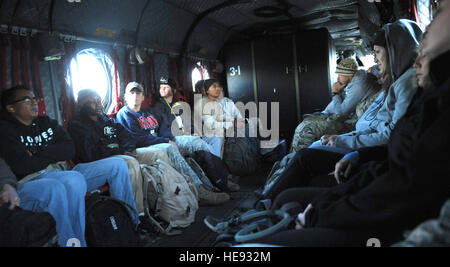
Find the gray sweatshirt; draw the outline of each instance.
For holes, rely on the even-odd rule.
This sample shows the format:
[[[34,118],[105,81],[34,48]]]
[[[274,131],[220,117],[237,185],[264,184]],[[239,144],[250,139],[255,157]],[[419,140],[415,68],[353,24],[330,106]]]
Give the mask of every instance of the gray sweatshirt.
[[[351,82],[345,88],[343,93],[335,95],[322,113],[327,115],[338,114],[349,114],[355,112],[357,104],[361,102],[375,94],[380,89],[380,85],[377,82],[377,78],[373,75],[363,70],[360,70],[355,73]]]
[[[9,184],[13,186],[13,187],[17,187],[17,179],[16,177],[11,170],[4,160],[1,157],[0,159],[0,191],[2,191],[3,187],[5,184]]]
[[[384,28],[386,33],[387,47],[389,55],[392,80],[394,81],[388,90],[386,98],[382,100],[384,94],[380,94],[376,101],[371,105],[356,124],[356,131],[338,136],[336,140],[336,147],[355,149],[371,146],[386,144],[394,127],[397,122],[404,114],[417,90],[417,86],[414,80],[414,69],[411,67],[417,55],[417,47],[422,33],[417,24],[409,20],[405,20],[401,20],[385,25]]]
[[[336,140],[336,146],[339,147],[354,149],[365,147],[382,145],[387,143],[391,132],[397,122],[405,113],[411,101],[417,90],[417,87],[413,80],[414,74],[414,69],[412,68],[406,72],[396,81],[391,85],[386,98],[384,92],[380,95],[357,122],[355,131],[345,134],[339,135]]]

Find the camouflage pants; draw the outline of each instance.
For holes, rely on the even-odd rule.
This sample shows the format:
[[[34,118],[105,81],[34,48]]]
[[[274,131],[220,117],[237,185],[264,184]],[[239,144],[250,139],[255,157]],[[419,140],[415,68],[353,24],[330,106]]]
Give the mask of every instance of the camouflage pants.
[[[342,134],[348,132],[353,131],[355,126],[356,121],[352,120],[348,120],[348,116],[338,115],[332,115],[316,114],[305,118],[297,127],[295,131],[291,146],[289,153],[296,152],[303,148],[307,148],[314,142],[320,139],[324,135],[333,135]]]
[[[418,226],[412,231],[408,233],[406,239],[392,246],[399,247],[446,247],[450,246],[450,200],[449,198],[441,209],[439,218],[430,220],[424,222]]]
[[[335,115],[314,114],[304,119],[298,126],[295,131],[291,146],[290,153],[298,151],[303,148],[307,148],[314,142],[320,139],[324,135],[336,135],[354,131],[356,123],[361,117],[382,91],[380,90],[370,97],[361,101],[356,107],[355,113],[350,117],[345,115],[333,114]]]
[[[162,143],[154,145],[144,149],[161,150],[166,152],[168,157],[170,161],[169,164],[180,173],[184,175],[185,177],[189,177],[193,181],[196,186],[199,186],[204,183],[192,169],[186,161],[178,149],[174,146],[168,143]]]
[[[193,136],[184,135],[182,136],[176,136],[175,138],[175,142],[177,145],[181,154],[184,156],[192,156],[195,151],[206,151],[210,152],[209,145],[201,138]]]

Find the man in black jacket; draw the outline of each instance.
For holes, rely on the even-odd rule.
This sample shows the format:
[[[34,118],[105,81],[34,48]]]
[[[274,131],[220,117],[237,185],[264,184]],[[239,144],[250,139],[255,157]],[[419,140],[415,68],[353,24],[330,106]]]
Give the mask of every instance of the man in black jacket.
[[[275,201],[274,208],[293,200],[300,202],[306,209],[296,217],[296,230],[288,230],[258,241],[264,243],[293,246],[342,246],[346,245],[364,246],[369,238],[377,238],[384,245],[389,245],[401,239],[403,231],[413,228],[423,221],[438,217],[440,209],[444,203],[450,196],[450,181],[447,176],[450,171],[450,163],[447,156],[450,146],[448,135],[450,131],[450,78],[449,69],[443,67],[450,59],[450,31],[448,27],[450,18],[450,5],[447,0],[442,5],[436,17],[429,26],[427,35],[422,42],[421,55],[430,58],[430,76],[435,89],[419,91],[404,116],[398,122],[392,133],[387,146],[371,147],[358,150],[358,171],[349,176],[349,180],[330,189],[304,188],[289,189],[280,194]],[[337,166],[335,171],[347,170],[348,162],[342,166]],[[423,60],[419,56],[418,61]]]
[[[70,124],[68,130],[75,143],[76,151],[75,161],[84,163],[111,157],[115,157],[123,159],[127,164],[134,195],[137,210],[140,215],[144,214],[143,193],[142,187],[143,183],[140,167],[140,163],[151,164],[158,159],[165,161],[169,163],[170,161],[167,155],[163,150],[155,149],[151,151],[146,151],[144,155],[136,153],[136,144],[125,129],[111,118],[104,114],[100,97],[97,92],[91,89],[85,89],[78,92],[77,103],[77,116]]]
[[[85,204],[84,199],[86,192],[94,189],[106,183],[110,185],[111,196],[123,201],[135,207],[128,171],[125,162],[120,159],[107,159],[86,164],[78,164],[72,170],[66,161],[71,160],[76,152],[73,143],[67,132],[53,120],[46,116],[39,117],[37,103],[34,93],[21,85],[3,92],[1,100],[3,112],[0,122],[0,157],[4,159],[18,179],[18,189],[10,186],[6,187],[9,202],[14,201],[10,204],[19,205],[16,198],[11,199],[16,189],[20,200],[20,207],[35,211],[47,211],[55,218],[57,231],[59,235],[59,246],[66,246],[71,238],[77,238],[82,246],[87,246],[84,236],[85,224]],[[131,213],[136,224],[139,222],[137,214],[133,209]]]

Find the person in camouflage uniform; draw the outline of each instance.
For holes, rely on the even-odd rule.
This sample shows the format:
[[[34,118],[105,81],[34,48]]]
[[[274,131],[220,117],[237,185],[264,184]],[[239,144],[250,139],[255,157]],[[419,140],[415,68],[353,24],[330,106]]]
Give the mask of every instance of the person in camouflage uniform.
[[[300,149],[309,147],[315,141],[325,134],[341,134],[355,130],[355,124],[359,118],[376,98],[379,92],[380,87],[376,80],[376,77],[362,70],[357,70],[357,64],[355,60],[351,58],[346,58],[339,63],[336,69],[338,76],[338,80],[333,86],[333,98],[323,112],[306,115],[302,122],[296,128],[291,146],[290,153],[299,151]],[[357,114],[354,110],[358,110]]]

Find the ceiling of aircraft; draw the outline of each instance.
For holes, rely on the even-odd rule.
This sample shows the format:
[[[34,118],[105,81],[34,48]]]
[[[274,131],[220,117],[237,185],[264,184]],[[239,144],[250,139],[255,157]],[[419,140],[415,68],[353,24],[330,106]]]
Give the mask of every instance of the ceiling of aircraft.
[[[2,32],[13,30],[17,32],[33,29],[56,31],[65,35],[81,37],[121,44],[137,45],[152,49],[158,52],[195,55],[215,59],[226,41],[235,38],[246,38],[283,33],[288,33],[298,30],[326,27],[333,39],[337,50],[358,49],[363,53],[368,53],[367,44],[373,34],[382,24],[403,16],[408,7],[401,3],[410,1],[390,0],[375,4],[373,0],[131,0],[38,0],[2,0],[0,4],[0,23]],[[12,30],[11,26],[18,26]]]

